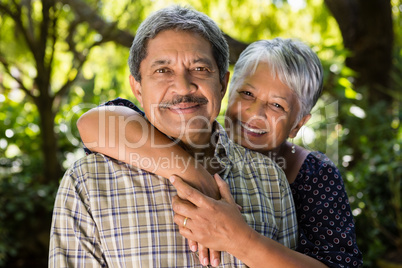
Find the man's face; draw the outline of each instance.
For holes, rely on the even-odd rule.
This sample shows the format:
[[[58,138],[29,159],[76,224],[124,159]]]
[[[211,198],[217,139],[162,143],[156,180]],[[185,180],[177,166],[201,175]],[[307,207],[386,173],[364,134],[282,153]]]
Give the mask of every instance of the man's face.
[[[185,141],[198,143],[197,139],[211,135],[210,127],[219,113],[222,99],[225,94],[229,72],[224,82],[220,82],[218,67],[212,53],[212,48],[210,43],[199,35],[194,33],[182,31],[167,30],[160,33],[154,38],[148,41],[147,48],[147,55],[140,65],[141,82],[136,81],[131,75],[130,82],[134,93],[141,104],[148,119],[157,129],[170,136]]]

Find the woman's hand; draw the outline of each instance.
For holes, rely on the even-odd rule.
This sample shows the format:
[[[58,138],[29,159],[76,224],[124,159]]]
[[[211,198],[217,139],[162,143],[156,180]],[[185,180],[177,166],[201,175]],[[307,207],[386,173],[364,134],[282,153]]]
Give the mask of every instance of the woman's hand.
[[[253,229],[246,224],[239,210],[239,206],[235,202],[232,196],[228,185],[216,174],[214,175],[221,196],[221,200],[216,200],[204,195],[197,190],[186,183],[179,176],[174,176],[170,177],[170,181],[178,191],[178,196],[173,197],[173,209],[176,213],[174,219],[175,223],[179,226],[180,233],[189,240],[190,249],[194,251],[197,247],[194,241],[199,243],[200,262],[204,265],[206,260],[210,259],[213,266],[219,265],[219,255],[218,251],[236,252],[236,247],[242,247],[250,236]],[[208,252],[207,248],[214,250],[210,251],[210,258],[208,258]]]

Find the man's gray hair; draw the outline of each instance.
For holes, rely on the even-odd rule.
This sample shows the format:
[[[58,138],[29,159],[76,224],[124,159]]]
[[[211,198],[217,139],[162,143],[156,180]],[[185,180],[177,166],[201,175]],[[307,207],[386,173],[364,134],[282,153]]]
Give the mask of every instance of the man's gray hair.
[[[302,42],[294,39],[288,39],[277,38],[270,40],[263,40],[257,41],[248,46],[241,54],[235,66],[229,90],[231,94],[241,86],[245,78],[253,74],[260,63],[267,63],[271,70],[271,75],[275,76],[277,75],[281,82],[286,85],[297,94],[300,106],[300,110],[295,125],[299,122],[301,118],[309,113],[316,103],[322,92],[323,84],[323,69],[320,60],[314,51],[308,46]]]
[[[131,74],[137,81],[141,82],[140,65],[141,63],[147,55],[147,44],[149,40],[155,38],[156,35],[162,31],[171,29],[196,33],[200,35],[210,42],[214,58],[218,66],[220,79],[222,81],[227,73],[229,65],[229,49],[225,38],[216,23],[206,15],[190,8],[174,5],[160,10],[153,13],[144,20],[139,27],[131,47],[128,62]]]

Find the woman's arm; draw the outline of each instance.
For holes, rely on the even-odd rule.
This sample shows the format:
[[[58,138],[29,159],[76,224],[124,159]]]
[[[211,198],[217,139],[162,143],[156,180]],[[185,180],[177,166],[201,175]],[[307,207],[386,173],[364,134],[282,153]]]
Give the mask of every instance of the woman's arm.
[[[181,178],[174,176],[170,178],[171,183],[175,186],[179,194],[184,197],[189,201],[184,201],[177,196],[173,200],[173,208],[175,212],[175,222],[179,227],[181,234],[187,238],[202,244],[211,249],[222,251],[226,251],[241,260],[250,267],[328,267],[317,260],[288,248],[271,239],[260,234],[247,225],[238,209],[230,192],[228,185],[217,175],[214,175],[222,198],[219,200],[215,200],[204,195],[184,182]],[[185,227],[183,226],[184,220],[188,216]]]
[[[129,164],[167,178],[173,174],[178,174],[190,184],[205,194],[214,198],[219,198],[219,193],[215,181],[205,168],[200,164],[187,152],[155,128],[141,115],[132,109],[124,106],[101,106],[92,109],[81,116],[77,122],[77,126],[83,142],[87,148],[93,151],[99,152]]]

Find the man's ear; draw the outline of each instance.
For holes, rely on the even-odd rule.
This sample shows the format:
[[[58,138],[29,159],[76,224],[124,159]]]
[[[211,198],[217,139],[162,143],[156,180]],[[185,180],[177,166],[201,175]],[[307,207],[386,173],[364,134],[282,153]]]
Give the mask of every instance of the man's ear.
[[[294,138],[296,137],[298,132],[302,126],[306,124],[309,119],[311,118],[311,114],[308,114],[304,116],[294,128],[290,131],[289,136],[290,138]]]
[[[222,100],[227,90],[228,82],[229,82],[230,72],[228,71],[225,75],[224,79],[221,82],[221,94]]]
[[[142,108],[143,106],[142,98],[142,94],[141,90],[142,90],[140,82],[139,82],[131,75],[129,76],[129,80],[131,88],[131,89],[136,98],[139,102],[141,105]]]

